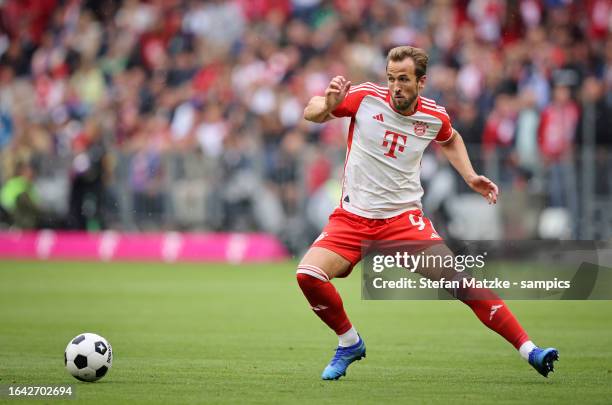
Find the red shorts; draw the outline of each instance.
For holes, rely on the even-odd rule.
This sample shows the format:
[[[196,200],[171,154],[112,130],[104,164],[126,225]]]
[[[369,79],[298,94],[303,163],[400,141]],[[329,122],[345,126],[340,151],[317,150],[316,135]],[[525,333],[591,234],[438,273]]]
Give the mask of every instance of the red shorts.
[[[438,241],[442,240],[435,230],[430,220],[424,216],[421,210],[412,210],[387,219],[369,219],[351,213],[341,208],[336,208],[329,218],[329,222],[315,241],[312,246],[325,248],[334,252],[348,260],[351,264],[350,270],[338,277],[345,277],[349,275],[353,268],[362,258],[362,250],[366,241]]]

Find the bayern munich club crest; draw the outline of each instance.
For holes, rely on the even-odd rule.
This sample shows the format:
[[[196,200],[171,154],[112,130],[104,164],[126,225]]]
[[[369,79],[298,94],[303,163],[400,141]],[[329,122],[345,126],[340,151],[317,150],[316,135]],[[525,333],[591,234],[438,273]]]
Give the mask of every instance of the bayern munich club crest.
[[[428,127],[428,125],[424,122],[420,121],[416,121],[413,125],[413,128],[415,135],[420,136],[424,136]]]

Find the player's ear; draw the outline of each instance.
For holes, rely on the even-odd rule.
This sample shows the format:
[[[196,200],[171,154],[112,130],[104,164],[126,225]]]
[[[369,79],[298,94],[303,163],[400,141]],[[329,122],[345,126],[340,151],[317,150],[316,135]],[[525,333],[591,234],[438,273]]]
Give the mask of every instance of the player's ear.
[[[424,90],[426,82],[427,76],[428,75],[422,75],[418,80],[418,87],[419,91],[420,91]]]

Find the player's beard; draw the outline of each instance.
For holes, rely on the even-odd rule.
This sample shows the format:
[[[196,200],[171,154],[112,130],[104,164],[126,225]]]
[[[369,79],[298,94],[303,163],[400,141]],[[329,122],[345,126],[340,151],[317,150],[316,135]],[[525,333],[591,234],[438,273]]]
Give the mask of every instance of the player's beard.
[[[394,98],[393,99],[394,106],[396,110],[403,113],[408,112],[408,113],[412,113],[414,111],[408,111],[411,107],[415,101],[419,94],[418,92],[418,88],[414,88],[415,91],[411,97],[398,100]]]

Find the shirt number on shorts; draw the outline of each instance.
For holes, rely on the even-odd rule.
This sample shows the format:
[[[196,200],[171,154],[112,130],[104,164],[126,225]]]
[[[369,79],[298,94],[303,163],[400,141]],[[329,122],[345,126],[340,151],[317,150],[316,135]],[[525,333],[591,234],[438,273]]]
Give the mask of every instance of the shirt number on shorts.
[[[416,216],[412,214],[409,214],[409,219],[412,225],[414,226],[418,226],[418,230],[421,231],[425,228],[425,224],[422,216]]]

